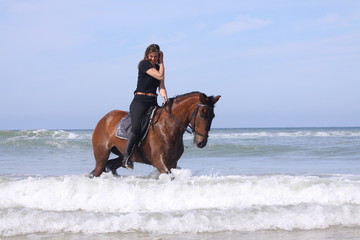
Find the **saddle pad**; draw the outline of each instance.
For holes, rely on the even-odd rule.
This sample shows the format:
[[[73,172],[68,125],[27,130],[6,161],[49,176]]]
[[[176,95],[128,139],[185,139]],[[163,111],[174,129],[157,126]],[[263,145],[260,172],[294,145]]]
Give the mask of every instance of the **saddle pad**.
[[[130,114],[127,114],[126,116],[122,118],[116,128],[115,134],[118,138],[123,139],[127,139],[128,136],[128,132],[131,128],[131,121]]]
[[[124,118],[122,118],[116,128],[115,133],[116,137],[126,140],[131,130],[131,120],[129,112]],[[153,116],[157,107],[151,107],[144,116],[142,120],[141,121],[141,131],[140,136],[139,136],[141,140],[139,144],[140,144],[142,140],[146,137],[147,133],[153,118]]]

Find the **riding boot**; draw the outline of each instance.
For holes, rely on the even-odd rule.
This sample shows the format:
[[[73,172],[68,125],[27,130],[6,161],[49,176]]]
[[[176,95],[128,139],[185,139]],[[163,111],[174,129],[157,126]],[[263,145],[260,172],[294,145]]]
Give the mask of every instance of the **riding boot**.
[[[125,151],[125,154],[122,162],[122,166],[125,168],[132,169],[134,168],[133,163],[132,159],[131,161],[131,156],[135,147],[135,146],[137,139],[137,135],[131,132],[130,132],[128,137],[127,139],[127,143]]]

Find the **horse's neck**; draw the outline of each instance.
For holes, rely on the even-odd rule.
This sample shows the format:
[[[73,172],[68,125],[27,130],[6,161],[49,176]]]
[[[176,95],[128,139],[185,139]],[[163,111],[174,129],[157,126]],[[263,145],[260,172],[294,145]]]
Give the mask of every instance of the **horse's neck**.
[[[191,116],[196,105],[196,102],[198,102],[193,100],[193,99],[186,99],[177,104],[174,104],[172,111],[171,111],[175,118],[178,119],[179,122],[185,126],[186,126],[189,124]]]

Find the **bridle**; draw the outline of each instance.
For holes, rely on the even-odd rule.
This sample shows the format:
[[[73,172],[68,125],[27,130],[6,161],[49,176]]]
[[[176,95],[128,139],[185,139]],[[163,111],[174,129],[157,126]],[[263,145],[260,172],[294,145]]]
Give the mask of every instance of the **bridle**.
[[[213,117],[209,115],[214,112],[213,111],[214,107],[212,106],[199,103],[198,103],[191,116],[189,120],[189,124],[186,126],[185,126],[177,120],[173,114],[168,110],[167,110],[165,106],[164,106],[160,109],[162,110],[164,109],[168,114],[175,122],[178,126],[187,132],[191,134],[195,133],[194,134],[207,138],[210,136],[207,134],[203,134],[197,131],[196,130],[196,126],[195,126],[197,114],[200,107],[203,107],[209,109],[208,112],[207,117],[208,123],[207,121],[206,131],[209,131],[211,126],[212,119]],[[192,125],[191,123],[193,119],[194,124]],[[191,130],[191,131],[188,129],[189,127]],[[159,115],[160,116],[161,112]]]
[[[207,114],[207,124],[205,130],[208,132],[210,129],[212,121],[213,116],[209,115],[214,112],[213,111],[214,107],[212,106],[206,105],[199,103],[198,103],[190,119],[189,125],[188,125],[191,129],[193,131],[191,132],[206,138],[210,137],[209,136],[208,134],[205,135],[196,131],[196,126],[195,126],[196,121],[197,113],[200,107],[203,107],[208,109]],[[192,127],[191,124],[191,120],[194,119],[194,124]]]

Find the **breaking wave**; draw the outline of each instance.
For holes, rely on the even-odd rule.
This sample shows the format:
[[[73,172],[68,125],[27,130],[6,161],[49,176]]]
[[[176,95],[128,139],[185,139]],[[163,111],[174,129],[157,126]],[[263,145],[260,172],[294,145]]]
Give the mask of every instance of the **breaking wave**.
[[[107,174],[95,179],[90,179],[82,175],[54,177],[32,177],[0,176],[0,237],[42,232],[53,233],[63,232],[82,233],[142,232],[147,233],[196,233],[230,231],[252,231],[277,229],[286,230],[298,230],[323,229],[333,226],[360,227],[360,177],[355,175],[307,176],[274,175],[254,176],[193,176],[189,170],[174,170],[175,180],[171,181],[167,175],[153,173],[146,177],[125,177],[115,178]]]

